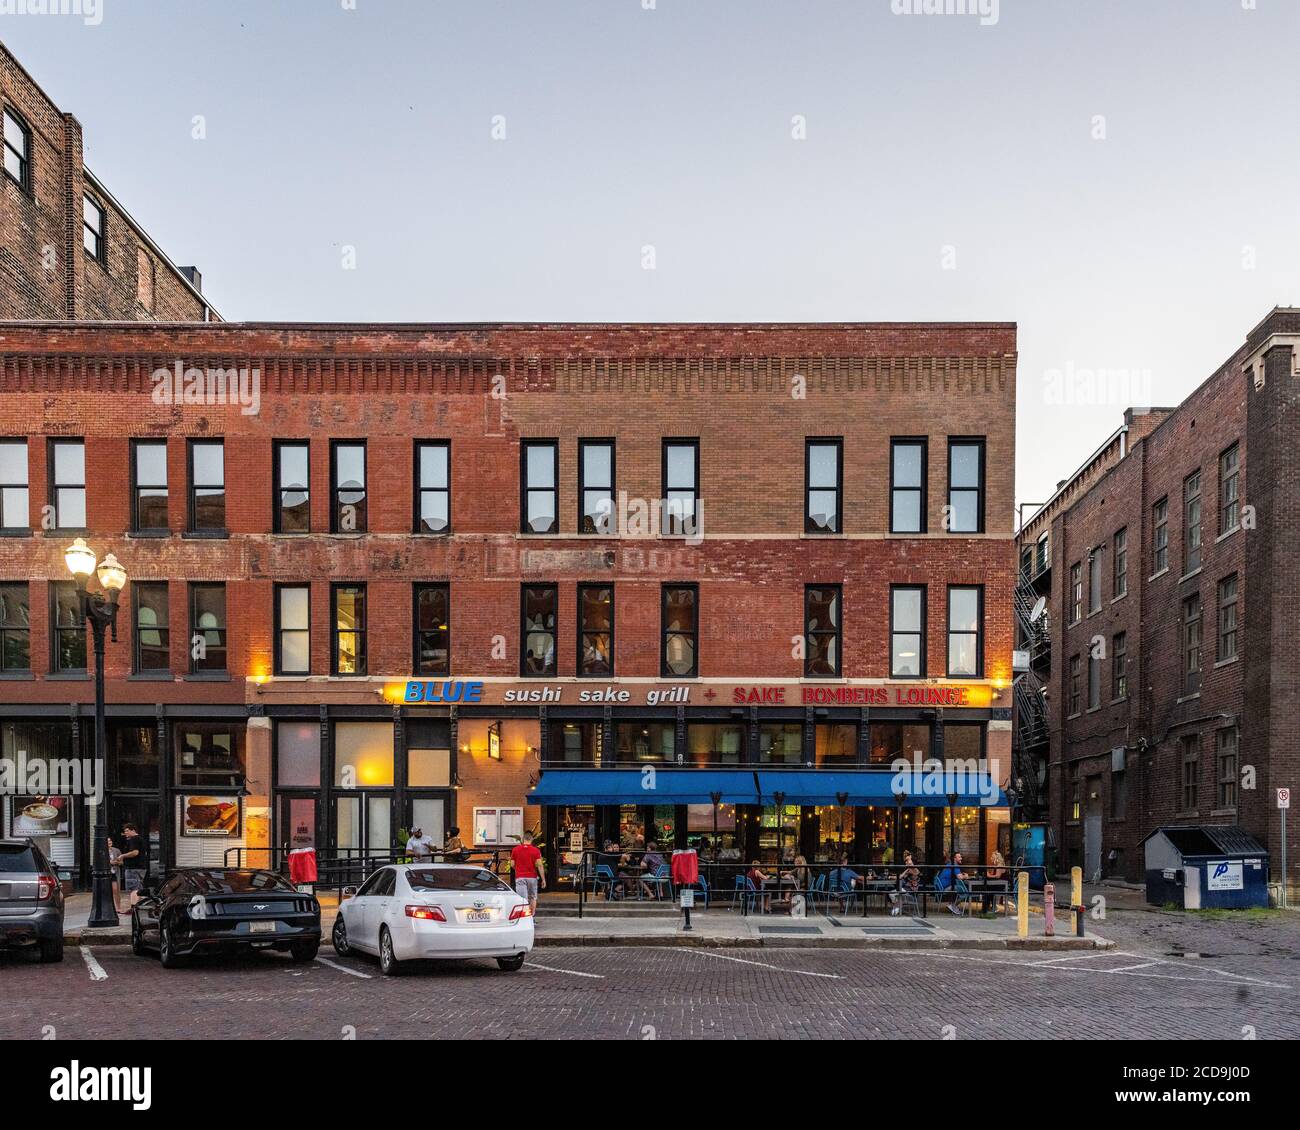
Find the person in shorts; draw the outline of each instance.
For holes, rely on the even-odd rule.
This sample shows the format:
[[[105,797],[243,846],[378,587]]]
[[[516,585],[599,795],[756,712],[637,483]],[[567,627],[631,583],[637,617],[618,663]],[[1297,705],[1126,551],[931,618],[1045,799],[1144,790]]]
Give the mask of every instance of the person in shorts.
[[[541,852],[536,847],[533,842],[534,837],[532,831],[524,831],[523,842],[513,848],[511,854],[516,891],[520,896],[528,900],[531,911],[535,913],[538,899],[539,888],[545,888],[544,866]]]
[[[120,860],[123,870],[123,892],[127,895],[129,904],[126,910],[118,910],[119,914],[130,912],[130,905],[134,904],[145,884],[148,871],[148,850],[134,823],[126,822],[123,826],[122,840],[119,846]]]

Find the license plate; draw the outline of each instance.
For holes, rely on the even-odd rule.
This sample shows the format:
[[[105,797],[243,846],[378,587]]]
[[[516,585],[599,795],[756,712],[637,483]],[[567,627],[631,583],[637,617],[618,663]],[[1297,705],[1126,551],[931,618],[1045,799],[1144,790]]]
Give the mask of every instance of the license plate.
[[[491,912],[487,910],[471,910],[466,912],[466,921],[471,922],[486,922],[491,921]]]
[[[255,933],[273,933],[276,929],[276,922],[272,921],[258,921],[250,923],[250,932]]]

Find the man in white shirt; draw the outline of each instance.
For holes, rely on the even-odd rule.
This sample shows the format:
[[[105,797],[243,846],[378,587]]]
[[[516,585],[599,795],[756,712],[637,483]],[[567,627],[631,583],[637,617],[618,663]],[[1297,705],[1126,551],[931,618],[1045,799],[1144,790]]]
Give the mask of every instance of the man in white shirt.
[[[414,828],[406,844],[406,852],[414,863],[425,863],[431,860],[433,844],[431,838],[424,835],[422,829]]]

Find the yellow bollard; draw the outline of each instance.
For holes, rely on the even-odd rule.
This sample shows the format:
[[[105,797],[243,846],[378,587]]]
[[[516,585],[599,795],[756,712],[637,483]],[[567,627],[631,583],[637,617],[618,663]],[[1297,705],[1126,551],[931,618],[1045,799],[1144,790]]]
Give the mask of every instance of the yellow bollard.
[[[1082,905],[1083,894],[1082,889],[1082,871],[1081,867],[1076,866],[1071,869],[1071,906],[1076,908]],[[1071,931],[1074,936],[1079,936],[1079,914],[1078,910],[1073,910],[1071,916]]]
[[[1029,927],[1029,882],[1027,872],[1022,870],[1017,877],[1017,931],[1020,938],[1028,937]]]

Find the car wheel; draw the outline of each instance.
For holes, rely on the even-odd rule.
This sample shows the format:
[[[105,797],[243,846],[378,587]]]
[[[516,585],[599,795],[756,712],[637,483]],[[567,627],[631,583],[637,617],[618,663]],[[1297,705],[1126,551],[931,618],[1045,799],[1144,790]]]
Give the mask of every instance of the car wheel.
[[[395,956],[392,939],[389,929],[385,926],[381,928],[379,939],[379,959],[381,973],[386,976],[395,976],[400,972],[399,963]]]
[[[292,943],[290,947],[290,952],[292,959],[295,963],[305,963],[313,961],[317,955],[319,947],[319,940],[314,939],[307,942]]]
[[[496,959],[499,967],[504,971],[514,972],[519,970],[523,967],[525,959],[525,954],[521,953],[510,957],[500,957]]]
[[[39,960],[43,963],[57,963],[62,961],[64,956],[64,943],[61,933],[58,937],[41,941],[39,948]]]
[[[347,938],[345,920],[340,912],[332,928],[331,941],[335,952],[340,956],[349,956],[352,951]]]
[[[137,916],[133,913],[131,928],[131,945],[132,953],[137,956],[144,956],[147,952],[143,939],[142,931]]]
[[[159,933],[159,956],[162,967],[168,969],[177,968],[181,963],[181,957],[176,953],[170,927],[164,924],[160,924]]]

